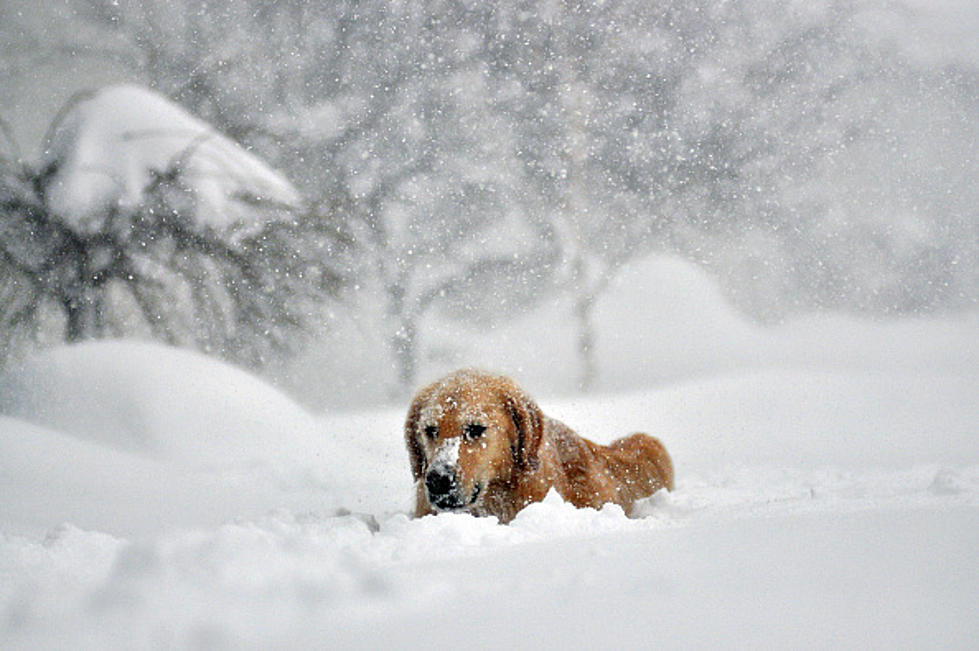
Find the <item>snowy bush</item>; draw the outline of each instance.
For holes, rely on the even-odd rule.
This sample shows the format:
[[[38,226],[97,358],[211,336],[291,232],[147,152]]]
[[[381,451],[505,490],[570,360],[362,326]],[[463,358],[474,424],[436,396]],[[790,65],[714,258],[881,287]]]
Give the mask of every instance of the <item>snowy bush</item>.
[[[0,187],[0,325],[3,352],[32,337],[62,338],[67,341],[135,334],[147,335],[176,345],[191,345],[226,358],[261,367],[273,353],[287,351],[298,343],[296,336],[317,320],[320,301],[336,291],[340,279],[329,259],[337,237],[324,220],[310,213],[291,184],[253,155],[154,92],[135,86],[118,86],[76,98],[53,124],[38,168],[7,166]]]

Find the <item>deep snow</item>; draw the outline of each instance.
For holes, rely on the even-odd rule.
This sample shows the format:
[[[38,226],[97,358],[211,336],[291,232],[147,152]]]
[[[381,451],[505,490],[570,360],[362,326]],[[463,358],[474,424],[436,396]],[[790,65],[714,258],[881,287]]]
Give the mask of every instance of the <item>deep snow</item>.
[[[548,377],[541,367],[526,369],[543,410],[601,442],[640,428],[662,437],[677,463],[677,489],[646,500],[633,520],[616,507],[578,511],[554,496],[525,510],[508,526],[459,514],[410,520],[411,482],[401,437],[402,407],[313,415],[256,377],[196,354],[136,342],[105,342],[49,350],[0,375],[0,644],[3,648],[440,647],[461,644],[477,647],[828,647],[971,648],[979,637],[975,606],[979,601],[979,400],[974,319],[874,324],[823,316],[767,332],[744,323],[690,284],[674,303],[635,296],[605,309],[603,361],[620,359],[621,374],[605,375],[605,392],[585,397],[539,390]],[[637,342],[627,329],[615,330],[615,310],[638,304],[667,305],[673,315],[651,325],[661,337]],[[694,353],[696,338],[725,353],[684,365],[683,351],[663,352],[664,340]],[[635,368],[661,358],[676,367],[666,381]],[[492,347],[472,336],[474,356]],[[517,339],[518,323],[497,336]],[[620,289],[638,293],[641,282]]]

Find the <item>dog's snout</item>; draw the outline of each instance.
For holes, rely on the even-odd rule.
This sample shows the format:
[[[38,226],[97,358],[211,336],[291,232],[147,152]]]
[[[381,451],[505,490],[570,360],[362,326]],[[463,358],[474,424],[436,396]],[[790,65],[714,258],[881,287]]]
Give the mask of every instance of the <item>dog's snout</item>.
[[[450,468],[436,467],[427,472],[425,483],[426,488],[430,496],[435,498],[449,495],[454,492],[457,486],[457,481],[454,473]]]

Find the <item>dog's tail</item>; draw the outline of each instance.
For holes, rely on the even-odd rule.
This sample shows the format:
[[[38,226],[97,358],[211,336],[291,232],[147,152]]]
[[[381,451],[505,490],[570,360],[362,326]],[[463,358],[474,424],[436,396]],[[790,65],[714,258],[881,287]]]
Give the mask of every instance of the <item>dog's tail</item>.
[[[669,491],[673,491],[674,487],[674,468],[672,459],[665,447],[660,440],[654,437],[647,437],[650,441],[650,446],[654,451],[653,462],[663,482],[663,486]]]
[[[665,447],[659,439],[643,433],[636,433],[614,441],[610,447],[623,453],[636,460],[635,469],[639,475],[632,480],[641,485],[651,494],[661,488],[665,488],[671,492],[674,488],[674,468],[672,460]]]

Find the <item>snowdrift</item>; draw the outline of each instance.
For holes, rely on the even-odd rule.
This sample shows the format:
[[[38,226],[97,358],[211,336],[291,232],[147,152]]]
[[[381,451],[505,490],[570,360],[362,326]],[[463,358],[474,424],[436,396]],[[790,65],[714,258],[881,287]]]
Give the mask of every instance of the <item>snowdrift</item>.
[[[6,530],[18,530],[43,517],[34,507],[41,500],[50,507],[49,518],[109,532],[129,535],[261,515],[275,508],[338,508],[340,496],[354,495],[345,508],[378,507],[368,500],[376,493],[378,463],[369,442],[357,442],[359,421],[355,415],[330,428],[263,381],[235,367],[190,351],[137,342],[98,342],[46,350],[0,376],[0,438],[4,443],[2,484],[9,481],[5,495],[24,494],[24,499],[3,502]],[[411,479],[405,478],[400,487],[381,482],[388,495],[409,491]],[[357,489],[367,482],[375,491]],[[396,422],[384,434],[398,431]]]

